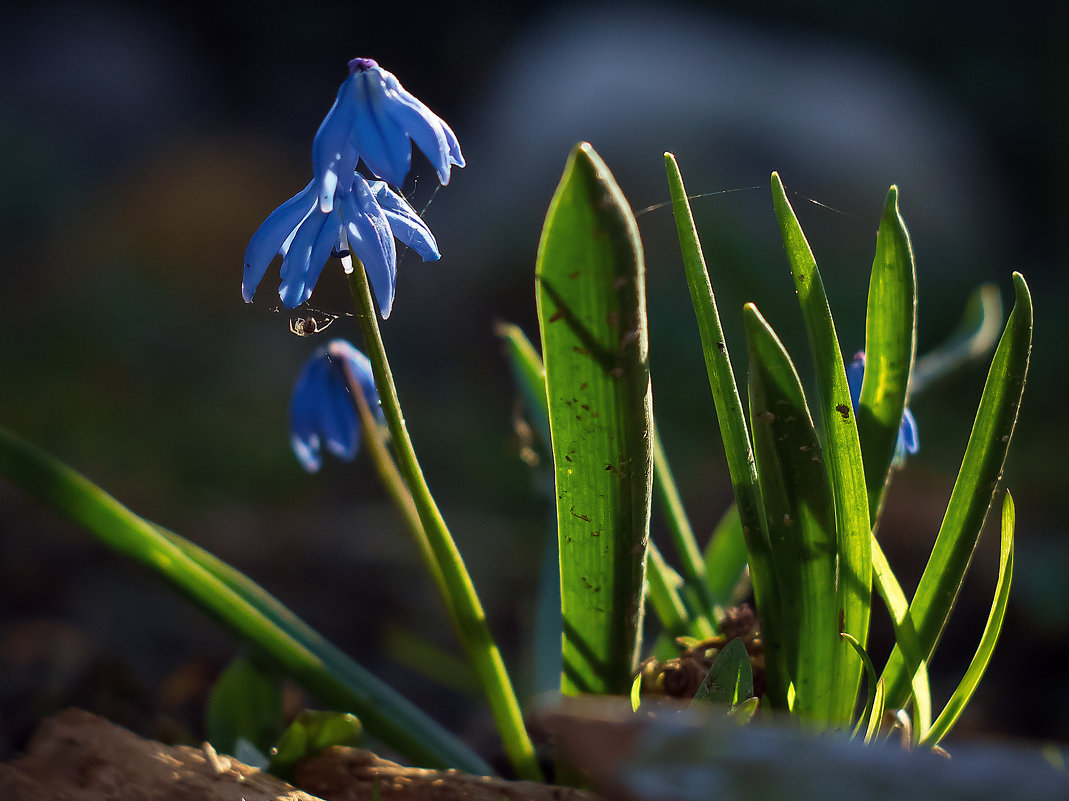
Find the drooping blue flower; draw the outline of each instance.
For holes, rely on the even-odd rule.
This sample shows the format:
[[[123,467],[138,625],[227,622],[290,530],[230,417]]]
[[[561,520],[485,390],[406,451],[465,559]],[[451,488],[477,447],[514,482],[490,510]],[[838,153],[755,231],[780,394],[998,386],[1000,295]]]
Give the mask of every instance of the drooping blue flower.
[[[381,418],[381,410],[370,363],[366,356],[344,339],[336,339],[317,349],[301,370],[291,399],[291,446],[302,467],[310,473],[317,472],[321,467],[323,446],[340,459],[351,462],[359,450],[361,427],[350,385],[349,374],[354,378],[370,408]]]
[[[356,58],[349,62],[350,75],[341,85],[335,102],[318,130],[313,143],[313,163],[321,212],[328,212],[333,208],[336,190],[345,191],[361,158],[370,171],[393,186],[400,187],[411,168],[411,143],[415,144],[432,163],[443,186],[449,183],[451,165],[463,167],[465,162],[455,135],[448,125],[419,100],[401,86],[393,74],[383,69],[372,59]]]
[[[310,182],[304,189],[272,212],[251,238],[245,254],[242,294],[245,302],[251,302],[258,286],[276,254],[282,255],[280,297],[284,307],[292,309],[308,300],[328,258],[333,254],[341,258],[348,272],[352,268],[347,256],[352,252],[363,263],[383,317],[387,319],[392,308],[396,278],[396,238],[417,252],[425,262],[440,258],[433,234],[406,200],[380,181],[369,183],[357,173],[346,190],[337,189],[331,212],[324,213],[318,207],[315,181]]]
[[[906,454],[914,455],[919,451],[919,441],[916,421],[910,410],[905,408],[898,434],[893,460],[894,466],[900,466],[904,463]],[[860,350],[846,368],[846,373],[853,408],[856,415],[859,404],[865,368],[865,352]]]

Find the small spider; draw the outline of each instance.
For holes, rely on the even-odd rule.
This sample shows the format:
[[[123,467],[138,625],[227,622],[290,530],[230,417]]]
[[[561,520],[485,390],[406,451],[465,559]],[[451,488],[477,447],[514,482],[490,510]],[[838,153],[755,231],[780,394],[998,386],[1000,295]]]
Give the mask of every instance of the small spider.
[[[289,325],[290,331],[294,334],[301,337],[311,336],[322,332],[334,322],[336,318],[331,317],[321,322],[316,320],[312,315],[307,317],[299,317],[291,319]]]

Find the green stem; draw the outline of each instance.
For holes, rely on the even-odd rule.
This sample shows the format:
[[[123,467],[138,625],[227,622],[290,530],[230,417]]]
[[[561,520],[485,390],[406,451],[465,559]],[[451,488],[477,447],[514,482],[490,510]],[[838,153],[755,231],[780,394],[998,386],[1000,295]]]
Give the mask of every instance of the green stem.
[[[371,363],[384,414],[397,458],[397,465],[412,495],[419,517],[444,580],[445,597],[459,628],[461,638],[487,696],[506,751],[520,779],[544,781],[531,741],[526,731],[516,696],[498,648],[491,635],[484,612],[466,567],[425,480],[406,427],[380,332],[370,288],[363,266],[354,258],[354,269],[349,277],[357,319],[363,331],[367,353]]]
[[[379,422],[372,413],[358,381],[348,362],[341,359],[339,363],[346,377],[353,403],[361,422],[364,443],[383,485],[410,531],[421,557],[442,597],[449,600],[449,589],[423,526],[413,498],[386,446],[386,436]],[[449,612],[459,635],[459,623],[453,615],[453,607],[449,604]]]

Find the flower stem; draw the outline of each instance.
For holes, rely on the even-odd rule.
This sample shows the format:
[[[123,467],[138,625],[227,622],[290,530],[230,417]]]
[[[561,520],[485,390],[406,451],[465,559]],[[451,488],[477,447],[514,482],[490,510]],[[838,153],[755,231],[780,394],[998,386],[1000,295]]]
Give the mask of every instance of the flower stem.
[[[443,579],[444,598],[456,621],[461,638],[487,696],[506,752],[519,778],[544,782],[531,741],[525,729],[517,698],[498,648],[489,630],[485,614],[465,565],[425,480],[406,427],[380,332],[370,288],[363,266],[354,258],[354,269],[349,277],[357,318],[364,335],[366,352],[371,362],[384,414],[391,436],[398,467],[408,487]]]
[[[339,365],[345,375],[351,397],[360,419],[364,442],[381,481],[410,531],[421,556],[441,595],[448,598],[449,590],[425,531],[413,498],[386,446],[386,435],[379,420],[373,415],[356,376],[347,362],[341,360]],[[449,611],[459,634],[459,623],[452,614],[452,606]]]

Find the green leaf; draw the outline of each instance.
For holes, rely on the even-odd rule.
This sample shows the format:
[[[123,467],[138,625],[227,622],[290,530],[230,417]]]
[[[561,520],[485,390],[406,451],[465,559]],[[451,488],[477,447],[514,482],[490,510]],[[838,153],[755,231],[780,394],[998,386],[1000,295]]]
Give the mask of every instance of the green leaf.
[[[885,711],[885,686],[882,676],[877,682],[873,699],[873,703],[868,717],[866,731],[864,737],[864,744],[870,744],[878,735]]]
[[[922,655],[930,660],[952,609],[998,486],[1017,418],[1028,370],[1032,337],[1032,302],[1026,282],[1019,273],[1014,273],[1015,303],[992,361],[967,447],[936,542],[909,608],[910,616],[916,629]],[[889,707],[902,706],[910,694],[908,671],[897,647],[892,653],[884,672]]]
[[[778,174],[773,173],[771,178],[774,209],[780,227],[805,323],[816,370],[824,460],[835,501],[836,534],[839,559],[839,577],[836,588],[841,630],[850,633],[864,646],[867,642],[871,597],[871,549],[867,490],[859,440],[841,353],[829,305],[815,259],[788,200]],[[844,648],[836,673],[838,685],[835,707],[841,713],[852,709],[860,686],[862,664],[852,650]]]
[[[750,420],[774,572],[778,582],[781,607],[777,621],[788,672],[796,690],[793,710],[816,729],[848,724],[853,711],[853,699],[847,707],[837,698],[839,666],[846,648],[839,635],[839,606],[836,594],[836,546],[833,499],[821,455],[821,450],[798,375],[786,350],[752,303],[744,306],[744,321],[749,349],[749,390]]]
[[[706,579],[716,607],[726,608],[736,604],[736,594],[741,582],[745,579],[748,556],[739,513],[736,505],[732,504],[716,526],[703,554],[706,570]]]
[[[895,635],[896,646],[905,658],[905,671],[910,678],[913,700],[913,719],[916,723],[915,730],[922,736],[931,726],[931,700],[926,658],[922,657],[922,651],[912,619],[909,614],[909,606],[902,589],[877,540],[873,536],[872,545],[873,575],[878,592],[890,615]]]
[[[970,296],[958,326],[947,339],[933,350],[918,359],[915,365],[910,385],[911,396],[915,397],[957,369],[986,355],[998,340],[1003,321],[1003,310],[1000,291],[994,283],[980,285]]]
[[[472,750],[380,680],[338,650],[250,579],[194,544],[139,517],[90,481],[0,426],[0,474],[84,528],[108,546],[151,567],[238,636],[254,643],[289,675],[327,705],[356,712],[375,737],[417,763],[431,767],[451,767],[479,774],[491,773],[490,766]]]
[[[665,166],[685,271],[698,325],[707,372],[725,451],[725,455],[745,538],[752,585],[766,643],[776,641],[775,620],[779,607],[758,487],[757,472],[744,413],[719,316],[714,293],[681,175],[673,155],[665,152]],[[774,705],[785,707],[785,696],[775,694],[787,685],[776,662],[771,659],[768,665],[770,694]]]
[[[537,257],[537,300],[545,368],[556,485],[563,616],[563,692],[624,694],[629,690],[638,654],[652,485],[652,413],[642,251],[633,214],[606,166],[587,143],[573,149],[547,215]]]
[[[693,636],[703,639],[711,638],[715,633],[711,624],[707,618],[700,615],[692,616],[681,597],[679,591],[684,584],[683,580],[666,562],[653,542],[649,542],[647,577],[650,603],[666,634],[673,638],[685,636]]]
[[[865,707],[855,726],[852,737],[855,737],[863,724],[870,720],[876,700],[876,696],[880,683],[876,674],[875,669],[867,652],[853,636],[844,632],[840,636],[852,646],[863,662],[868,678],[868,687],[866,703]]]
[[[704,702],[734,706],[753,696],[753,686],[752,669],[748,653],[742,640],[737,638],[727,643],[716,655],[707,674],[694,697],[694,702]]]
[[[878,232],[869,290],[866,323],[866,366],[857,416],[857,423],[867,486],[870,523],[875,525],[887,483],[906,403],[916,346],[916,274],[909,235],[898,209],[897,186],[889,189]]]
[[[1012,496],[1007,490],[1003,503],[999,570],[994,599],[979,645],[960,683],[926,735],[920,739],[921,745],[934,746],[951,730],[971,698],[989,663],[1002,628],[1012,582],[1014,543],[1015,513]]]
[[[715,602],[707,580],[705,563],[686,513],[659,434],[655,427],[654,442],[654,493],[666,521],[681,562],[687,598],[693,598],[694,617],[704,616],[706,621],[715,620]]]
[[[289,779],[297,762],[306,757],[313,756],[332,746],[359,746],[362,742],[362,727],[358,718],[352,714],[329,711],[303,710],[291,724],[279,739],[268,768],[271,773],[284,779]]]
[[[700,609],[694,615],[687,607],[680,593],[684,583],[651,543],[647,564],[647,579],[653,611],[671,637],[690,635],[704,640],[715,633],[709,617]],[[514,376],[531,408],[535,426],[540,430],[549,428],[544,368],[540,357],[520,328],[510,324],[499,324],[496,331],[506,342],[506,352]],[[677,539],[693,535],[662,447],[655,447],[653,456],[655,488],[660,487],[660,507],[670,528],[678,529]],[[539,650],[543,650],[543,641],[555,643],[558,664],[561,637],[558,614],[556,632],[539,629]],[[559,572],[556,597],[559,611]],[[668,475],[668,481],[657,480],[659,475]],[[554,571],[560,563],[555,561]],[[540,593],[540,608],[543,601]]]
[[[232,660],[216,681],[209,696],[206,713],[207,738],[218,751],[234,755],[239,739],[246,740],[262,752],[266,752],[273,744],[283,726],[282,707],[282,681],[274,671],[261,668],[246,656],[240,654]]]
[[[739,726],[744,726],[749,723],[759,708],[760,699],[756,697],[751,697],[732,707],[728,713],[728,717],[733,719]]]

